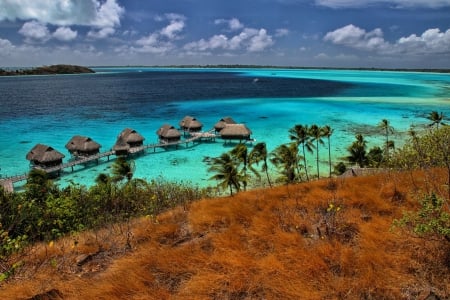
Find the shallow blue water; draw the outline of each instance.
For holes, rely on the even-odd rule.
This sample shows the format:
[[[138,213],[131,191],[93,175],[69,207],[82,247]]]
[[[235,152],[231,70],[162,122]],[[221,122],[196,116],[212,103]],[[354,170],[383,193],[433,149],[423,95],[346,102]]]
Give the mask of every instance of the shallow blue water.
[[[362,133],[367,136],[371,147],[379,142],[382,136],[376,128],[381,119],[388,119],[398,133],[397,140],[401,141],[401,134],[412,125],[427,124],[425,116],[434,109],[450,117],[450,76],[446,74],[402,72],[358,71],[334,70],[194,69],[110,68],[96,68],[97,74],[77,75],[5,77],[0,79],[0,173],[3,177],[28,172],[29,164],[25,157],[28,151],[37,143],[47,144],[66,155],[65,162],[70,158],[64,146],[71,137],[78,134],[89,136],[102,145],[102,151],[109,150],[113,145],[119,132],[126,127],[134,128],[146,138],[145,143],[157,142],[156,131],[164,122],[176,125],[186,115],[196,116],[209,130],[221,117],[231,116],[237,121],[248,125],[257,141],[265,141],[270,152],[279,144],[288,142],[288,129],[297,124],[308,124],[329,125],[335,129],[332,139],[334,160],[344,155],[346,146],[352,142],[355,133]],[[218,139],[215,143],[200,144],[190,148],[170,151],[160,151],[135,158],[136,177],[150,179],[161,175],[170,180],[187,181],[203,186],[215,183],[208,180],[207,166],[202,160],[207,156],[217,156],[231,148]],[[90,185],[99,172],[109,172],[110,163],[104,163],[87,169],[78,168],[74,173],[67,172],[59,181],[62,186],[71,181]],[[323,146],[320,153],[325,160],[328,149]],[[310,158],[311,170],[315,167],[314,159]]]

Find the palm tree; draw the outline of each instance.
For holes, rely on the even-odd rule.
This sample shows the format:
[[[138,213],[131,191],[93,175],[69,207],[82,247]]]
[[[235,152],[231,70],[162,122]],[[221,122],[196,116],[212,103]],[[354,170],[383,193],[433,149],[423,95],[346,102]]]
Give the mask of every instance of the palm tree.
[[[128,162],[124,157],[118,157],[112,166],[113,180],[114,181],[116,182],[121,181],[126,178],[128,183],[132,178],[135,170],[135,166],[134,161],[132,161]]]
[[[435,125],[436,125],[436,129],[439,129],[439,125],[441,124],[446,125],[442,122],[444,119],[444,115],[441,111],[441,113],[439,113],[436,111],[432,111],[427,117],[427,119],[431,121],[432,123],[428,125],[431,127]]]
[[[237,164],[235,160],[229,153],[223,153],[220,157],[212,158],[211,165],[208,169],[209,172],[213,172],[217,173],[210,178],[210,179],[219,181],[218,186],[224,189],[229,187],[230,191],[230,195],[233,195],[233,186],[238,192],[240,189],[239,176],[238,171],[236,166]]]
[[[367,160],[366,151],[367,143],[364,139],[364,137],[360,134],[355,135],[356,140],[346,149],[350,152],[350,154],[347,158],[348,161],[352,163],[357,163],[361,168],[365,166],[367,164]]]
[[[385,140],[386,138],[385,145],[385,155],[386,159],[389,159],[389,149],[390,147],[389,134],[393,134],[394,133],[394,129],[390,124],[390,122],[386,119],[382,119],[380,123],[379,122],[378,127],[382,129],[385,135]]]
[[[271,157],[270,161],[279,169],[281,169],[281,173],[287,183],[294,182],[297,178],[296,170],[297,170],[299,158],[298,153],[298,144],[294,142],[289,144],[283,144],[279,146],[271,153]]]
[[[255,145],[249,155],[249,165],[251,170],[258,176],[260,176],[258,172],[252,168],[252,164],[259,164],[262,160],[262,164],[261,171],[265,172],[270,187],[272,187],[268,171],[268,166],[267,162],[268,156],[266,144],[267,143],[261,142]]]
[[[326,126],[322,127],[322,135],[327,138],[328,144],[329,165],[329,177],[331,177],[332,171],[331,152],[331,135],[332,135],[334,131],[329,125],[324,125]]]
[[[312,153],[314,147],[310,139],[308,126],[306,124],[305,126],[297,124],[293,128],[289,129],[289,137],[291,140],[296,142],[297,146],[302,144],[303,163],[304,161],[305,174],[308,181],[309,181],[308,171],[307,170],[306,155],[306,151]]]
[[[96,184],[105,184],[109,183],[110,179],[109,175],[108,175],[104,173],[100,173],[96,178],[95,180]]]
[[[310,135],[312,138],[312,142],[316,141],[316,154],[317,174],[317,178],[320,178],[319,161],[319,144],[323,145],[324,143],[322,139],[323,135],[323,131],[321,129],[318,125],[315,124],[311,126],[309,131]]]
[[[242,143],[238,143],[230,152],[230,153],[238,162],[243,164],[243,167],[241,171],[242,175],[241,178],[243,182],[244,191],[246,190],[247,182],[247,174],[248,154],[248,149],[246,145]]]

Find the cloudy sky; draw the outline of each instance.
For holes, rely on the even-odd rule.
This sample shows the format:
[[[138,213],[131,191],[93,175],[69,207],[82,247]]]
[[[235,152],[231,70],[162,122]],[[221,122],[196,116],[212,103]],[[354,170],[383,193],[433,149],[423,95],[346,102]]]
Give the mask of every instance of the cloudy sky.
[[[256,64],[260,65],[338,67],[440,68],[450,68],[450,0],[0,0],[0,67],[25,66],[35,66],[64,63],[94,66],[110,65]]]

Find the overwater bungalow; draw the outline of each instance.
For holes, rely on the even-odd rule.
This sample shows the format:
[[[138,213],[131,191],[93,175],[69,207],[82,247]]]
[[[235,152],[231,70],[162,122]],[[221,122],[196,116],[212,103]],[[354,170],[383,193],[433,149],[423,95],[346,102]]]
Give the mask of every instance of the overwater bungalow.
[[[227,124],[238,124],[230,117],[225,117],[221,119],[214,125],[214,128],[216,132],[220,132]]]
[[[143,141],[146,139],[136,131],[132,129],[128,128],[125,128],[119,135],[114,146],[113,147],[113,151],[114,149],[116,155],[127,155],[131,152],[133,152],[132,150],[140,147],[143,146]]]
[[[250,135],[251,137],[252,131],[244,124],[226,124],[226,126],[220,131],[220,135],[222,139],[227,140],[233,140],[246,141],[251,140]]]
[[[26,158],[34,166],[38,166],[43,168],[47,168],[57,166],[62,164],[62,160],[65,156],[65,155],[57,151],[51,147],[43,144],[37,144],[27,153]]]
[[[96,142],[89,137],[81,136],[77,135],[72,137],[72,138],[65,146],[71,154],[72,156],[77,157],[86,157],[98,154],[100,150],[101,145]]]
[[[159,128],[157,132],[156,132],[159,138],[160,143],[167,143],[176,142],[180,140],[181,138],[181,134],[174,126],[167,124],[165,124]]]
[[[190,116],[185,116],[179,123],[181,129],[185,132],[198,132],[202,130],[203,124],[194,117]]]

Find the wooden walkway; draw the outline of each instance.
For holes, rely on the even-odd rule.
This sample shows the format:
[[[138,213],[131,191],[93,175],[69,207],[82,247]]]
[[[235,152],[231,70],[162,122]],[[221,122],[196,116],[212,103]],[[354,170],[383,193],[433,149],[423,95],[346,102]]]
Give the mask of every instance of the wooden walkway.
[[[191,137],[187,139],[181,140],[174,142],[149,144],[137,147],[134,147],[129,150],[129,154],[135,154],[141,152],[148,149],[153,149],[155,153],[157,148],[164,148],[172,146],[177,146],[183,144],[189,145],[188,144],[197,140],[208,139],[213,139],[218,136],[213,131],[201,132],[191,133]],[[54,173],[59,172],[67,168],[72,168],[76,166],[81,164],[85,164],[93,161],[97,161],[102,158],[107,157],[109,162],[109,156],[115,155],[115,151],[111,150],[112,151],[103,152],[98,154],[75,160],[55,166],[51,167],[44,168],[39,166],[35,166],[34,168],[42,170],[48,173]],[[25,174],[18,175],[2,178],[0,178],[0,184],[4,189],[6,191],[12,192],[14,188],[12,184],[28,179],[28,173]]]

